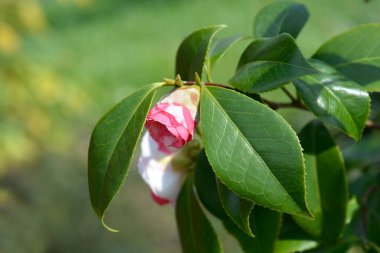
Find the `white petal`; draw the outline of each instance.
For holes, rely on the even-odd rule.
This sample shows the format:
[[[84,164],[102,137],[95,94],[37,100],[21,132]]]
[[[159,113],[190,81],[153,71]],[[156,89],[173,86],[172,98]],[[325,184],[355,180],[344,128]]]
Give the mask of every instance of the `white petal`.
[[[159,197],[167,199],[171,201],[175,201],[179,193],[182,184],[184,179],[185,173],[180,171],[174,171],[171,164],[174,155],[168,155],[163,153],[158,150],[158,146],[156,142],[151,138],[147,131],[142,138],[141,148],[142,150],[141,155],[138,161],[138,169],[140,174],[144,180],[150,187],[152,192]]]
[[[149,185],[152,192],[156,195],[162,198],[167,199],[171,201],[175,201],[179,193],[184,178],[184,174],[177,171],[174,171],[170,164],[164,169],[163,164],[158,162],[154,160],[150,160],[147,164],[149,165],[143,169],[139,170],[141,175],[145,182]]]

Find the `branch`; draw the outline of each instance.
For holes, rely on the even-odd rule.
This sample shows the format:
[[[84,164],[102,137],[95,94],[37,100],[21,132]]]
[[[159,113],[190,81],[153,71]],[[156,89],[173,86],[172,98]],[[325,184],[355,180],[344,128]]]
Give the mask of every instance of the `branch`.
[[[307,107],[299,101],[298,100],[294,100],[290,103],[278,103],[262,98],[262,101],[270,107],[271,109],[276,110],[283,108],[295,108],[304,110],[309,111]]]
[[[225,88],[229,89],[236,90],[234,87],[224,84],[209,82],[205,82],[204,85],[209,86],[213,86]],[[193,85],[197,83],[194,81],[184,81],[184,84],[187,85]]]
[[[297,101],[298,101],[300,100],[296,98],[284,87],[280,88],[283,90],[285,94],[289,97],[292,102]]]

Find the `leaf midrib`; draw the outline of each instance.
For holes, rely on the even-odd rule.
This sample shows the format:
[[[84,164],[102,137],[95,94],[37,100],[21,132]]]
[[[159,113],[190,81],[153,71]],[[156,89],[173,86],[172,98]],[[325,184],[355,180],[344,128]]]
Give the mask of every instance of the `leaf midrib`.
[[[260,160],[263,165],[265,165],[264,167],[268,170],[270,174],[280,186],[283,192],[296,204],[298,208],[302,209],[299,205],[288,193],[284,188],[282,185],[274,175],[265,162],[252,146],[248,140],[245,137],[239,130],[239,129],[234,123],[227,113],[223,113],[226,115],[227,122],[228,120],[232,126],[237,130],[238,135],[240,135],[247,145],[252,148],[252,150],[257,156]],[[210,94],[209,96],[222,111],[224,111],[222,107],[219,102],[218,102],[207,88],[202,89],[205,90]],[[221,179],[220,179],[221,181],[223,180]]]

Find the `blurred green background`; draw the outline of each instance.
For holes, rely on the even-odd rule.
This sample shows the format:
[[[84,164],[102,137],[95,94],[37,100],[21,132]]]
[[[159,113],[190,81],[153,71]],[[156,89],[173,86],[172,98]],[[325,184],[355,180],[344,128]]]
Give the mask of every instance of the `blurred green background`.
[[[135,169],[131,171],[124,187],[108,213],[106,220],[109,225],[119,229],[119,233],[108,232],[100,224],[90,206],[87,184],[87,150],[91,131],[97,121],[112,105],[139,87],[174,75],[174,60],[177,47],[183,38],[198,27],[215,24],[227,24],[228,28],[220,35],[239,34],[250,34],[253,19],[258,10],[270,1],[258,0],[177,0],[0,0],[0,253],[37,252],[137,252],[180,252],[173,210],[172,206],[158,207],[150,198],[148,189],[139,177]],[[310,56],[321,43],[336,34],[361,23],[380,22],[380,1],[346,0],[304,0],[311,14],[310,20],[297,41],[306,56]],[[240,53],[246,44],[241,43],[228,54],[215,70],[214,81],[225,83],[234,70]],[[226,252],[238,252],[236,243],[221,231]],[[305,119],[289,111],[284,113],[296,128],[304,123]]]

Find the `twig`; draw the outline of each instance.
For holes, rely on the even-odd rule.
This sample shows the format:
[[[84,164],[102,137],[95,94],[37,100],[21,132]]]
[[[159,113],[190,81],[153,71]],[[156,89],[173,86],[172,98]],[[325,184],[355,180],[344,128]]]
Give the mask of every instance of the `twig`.
[[[293,96],[285,87],[280,88],[284,91],[284,92],[290,99],[290,100],[294,102],[294,101],[298,101],[298,99]]]
[[[215,83],[211,82],[205,82],[204,84],[207,86],[213,86],[225,88],[229,89],[236,90],[234,87],[224,84]],[[184,81],[184,84],[187,85],[193,85],[197,83],[194,81]]]
[[[300,102],[296,100],[295,100],[290,103],[278,103],[262,98],[262,101],[270,107],[271,109],[276,110],[283,108],[296,108],[309,111],[308,110],[308,109],[305,105]]]

